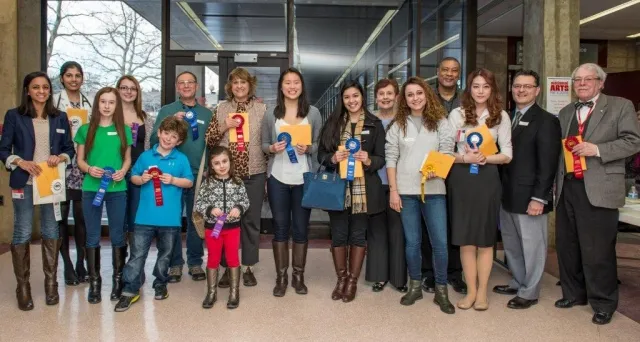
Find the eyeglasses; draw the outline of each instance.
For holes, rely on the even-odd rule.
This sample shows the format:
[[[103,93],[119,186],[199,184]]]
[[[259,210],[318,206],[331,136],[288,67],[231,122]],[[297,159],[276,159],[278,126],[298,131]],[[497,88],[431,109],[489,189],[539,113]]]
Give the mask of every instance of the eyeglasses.
[[[523,89],[527,90],[531,90],[538,87],[536,85],[528,84],[513,84],[512,87],[513,89],[518,90]]]
[[[597,80],[600,80],[600,77],[586,77],[584,78],[574,78],[571,80],[575,83],[582,83],[584,80],[584,83],[591,83]]]
[[[179,81],[177,82],[176,82],[178,86],[191,86],[196,84],[198,82],[194,81]]]
[[[122,86],[118,88],[120,89],[119,90],[123,92],[128,92],[126,91],[133,92],[137,92],[137,88],[133,87],[130,87]]]

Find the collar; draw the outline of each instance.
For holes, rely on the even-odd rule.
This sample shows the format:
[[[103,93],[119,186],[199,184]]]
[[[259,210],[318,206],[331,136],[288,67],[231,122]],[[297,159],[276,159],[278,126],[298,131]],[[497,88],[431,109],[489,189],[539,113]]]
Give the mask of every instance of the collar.
[[[62,111],[66,111],[66,108],[71,106],[69,98],[66,89],[62,89],[58,96],[58,99],[55,104],[56,108]],[[80,92],[80,108],[85,109],[92,109],[92,104],[82,92]]]
[[[176,149],[175,147],[170,151],[168,155],[164,156],[157,151],[157,149],[159,145],[159,143],[156,143],[158,144],[153,145],[152,149],[153,153],[153,155],[157,157],[158,156],[162,158],[163,159],[175,159],[176,157],[175,153]]]
[[[195,104],[194,106],[185,105],[187,104],[183,103],[181,99],[180,98],[175,102],[179,103],[182,108],[186,107],[190,109],[196,109],[194,108],[199,107],[199,104],[196,99]]]
[[[447,100],[442,97],[439,92],[439,84],[436,84],[435,88],[435,92],[438,97],[444,101],[449,102],[451,102],[455,100],[458,96],[458,90],[456,86],[456,92],[455,90],[454,94],[450,100]]]
[[[594,104],[595,105],[601,93],[598,93],[598,94],[589,100],[585,101],[584,102],[592,101]],[[579,102],[583,102],[584,101],[581,101],[578,99]]]
[[[527,106],[522,109],[518,110],[516,106],[514,113],[514,116],[517,111],[521,112],[523,116],[524,116],[529,109],[536,103],[534,101],[533,103]]]

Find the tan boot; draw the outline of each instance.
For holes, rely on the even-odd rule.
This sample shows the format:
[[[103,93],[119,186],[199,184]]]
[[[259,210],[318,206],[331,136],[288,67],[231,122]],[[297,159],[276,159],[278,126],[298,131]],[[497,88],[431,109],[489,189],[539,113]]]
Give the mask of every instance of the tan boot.
[[[28,311],[34,308],[29,280],[30,274],[30,243],[24,243],[26,244],[11,245],[11,250],[14,272],[17,282],[16,294],[19,310]]]
[[[42,252],[43,270],[45,277],[45,284],[46,305],[55,305],[59,303],[59,298],[57,278],[58,260],[58,254],[62,242],[61,239],[43,239],[41,246]]]
[[[236,309],[239,305],[240,297],[239,292],[240,274],[241,272],[240,267],[229,268],[230,289],[229,296],[227,304],[227,309]]]
[[[275,241],[272,241],[273,252],[276,270],[276,284],[273,290],[273,295],[277,297],[283,297],[286,292],[288,284],[288,276],[287,271],[289,264],[289,254],[288,241],[279,242]]]
[[[307,294],[308,290],[304,282],[304,273],[306,262],[307,251],[308,247],[308,243],[301,244],[299,243],[293,243],[292,260],[292,286],[297,294]]]
[[[207,293],[205,299],[203,300],[202,307],[207,309],[212,308],[217,299],[218,274],[218,269],[214,269],[206,268],[207,280]]]

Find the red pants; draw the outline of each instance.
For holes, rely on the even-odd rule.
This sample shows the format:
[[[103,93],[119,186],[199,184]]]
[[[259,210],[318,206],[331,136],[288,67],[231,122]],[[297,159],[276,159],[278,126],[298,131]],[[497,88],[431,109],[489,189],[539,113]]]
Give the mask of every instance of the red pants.
[[[239,255],[240,237],[240,227],[236,228],[227,228],[222,230],[218,238],[211,237],[212,229],[206,229],[205,234],[205,241],[207,246],[208,252],[207,268],[214,269],[218,268],[221,260],[223,246],[228,268],[240,267]]]

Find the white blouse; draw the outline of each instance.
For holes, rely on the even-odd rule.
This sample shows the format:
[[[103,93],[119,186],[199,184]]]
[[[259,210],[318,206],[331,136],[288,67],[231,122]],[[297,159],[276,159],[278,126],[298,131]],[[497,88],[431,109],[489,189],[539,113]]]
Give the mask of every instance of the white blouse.
[[[308,155],[306,154],[301,155],[296,153],[298,163],[291,163],[286,150],[272,156],[274,160],[271,172],[271,176],[272,176],[282,183],[290,185],[299,185],[304,184],[303,174],[309,171],[308,163],[307,161]],[[276,136],[281,133],[280,127],[284,125],[290,125],[281,119],[276,119],[275,126]],[[308,118],[306,117],[298,124],[309,124]]]
[[[486,108],[478,120],[478,126],[472,126],[465,124],[465,117],[462,107],[458,107],[451,112],[448,118],[451,125],[456,135],[456,141],[458,153],[462,155],[464,153],[466,145],[466,135],[460,133],[484,125],[486,120],[489,118],[489,112]],[[500,124],[489,129],[490,134],[499,147],[500,153],[512,159],[511,122],[508,114],[502,109],[501,114],[502,118]]]

